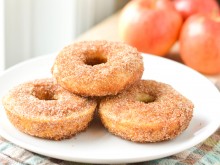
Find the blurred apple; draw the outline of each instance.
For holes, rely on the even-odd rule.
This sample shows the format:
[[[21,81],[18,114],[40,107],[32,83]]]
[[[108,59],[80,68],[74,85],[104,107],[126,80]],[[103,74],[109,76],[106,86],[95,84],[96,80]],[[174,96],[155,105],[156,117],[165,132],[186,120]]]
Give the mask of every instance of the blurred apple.
[[[185,64],[195,69],[200,72],[207,74],[216,74],[220,73],[220,16],[218,15],[213,15],[197,14],[188,18],[184,24],[184,25],[181,32],[180,39],[180,54]]]
[[[215,0],[173,0],[173,2],[177,11],[181,14],[184,20],[185,20],[190,16],[197,13],[210,14],[215,12],[218,13],[220,12],[219,6],[217,1]]]
[[[136,47],[140,52],[150,53],[161,56],[165,56],[172,46],[176,41],[178,37],[181,27],[182,23],[182,19],[179,13],[175,9],[173,3],[169,0],[133,0],[128,3],[124,8],[121,13],[119,21],[119,34],[121,39],[132,46]]]

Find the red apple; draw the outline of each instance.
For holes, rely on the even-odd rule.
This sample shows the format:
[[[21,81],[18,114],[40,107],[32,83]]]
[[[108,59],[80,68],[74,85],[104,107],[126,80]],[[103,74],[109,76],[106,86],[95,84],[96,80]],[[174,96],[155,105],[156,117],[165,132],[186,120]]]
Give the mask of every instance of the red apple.
[[[177,39],[179,34],[182,23],[182,19],[179,13],[175,9],[173,3],[169,0],[133,0],[128,3],[122,11],[120,16],[119,23],[119,34],[121,39],[132,46],[136,47],[139,51],[153,54],[163,56],[168,52]]]
[[[209,14],[211,13],[218,12],[216,13],[220,12],[220,10],[218,4],[216,0],[173,0],[173,2],[177,11],[181,14],[184,20],[185,20],[190,16],[197,13]]]
[[[184,24],[184,25],[181,32],[180,39],[180,54],[185,64],[195,69],[200,72],[207,74],[216,74],[220,73],[220,16],[215,15],[211,15],[197,14],[188,18]]]

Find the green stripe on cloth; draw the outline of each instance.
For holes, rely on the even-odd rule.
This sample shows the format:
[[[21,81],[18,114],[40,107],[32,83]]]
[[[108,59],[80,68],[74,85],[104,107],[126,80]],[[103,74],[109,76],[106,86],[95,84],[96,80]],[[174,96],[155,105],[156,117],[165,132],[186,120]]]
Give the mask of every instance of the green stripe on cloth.
[[[0,152],[2,152],[7,149],[13,146],[11,143],[1,143],[0,146]]]
[[[36,155],[34,155],[28,159],[24,161],[25,164],[38,165],[44,162],[45,160],[46,159]]]
[[[220,164],[220,140],[217,144],[217,145],[214,146],[213,150],[207,153],[196,163],[197,165],[202,164]]]

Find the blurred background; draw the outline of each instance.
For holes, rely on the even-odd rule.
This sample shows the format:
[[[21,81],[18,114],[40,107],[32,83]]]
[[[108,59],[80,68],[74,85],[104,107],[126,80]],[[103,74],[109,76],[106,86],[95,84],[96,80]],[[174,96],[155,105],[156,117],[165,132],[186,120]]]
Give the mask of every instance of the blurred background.
[[[107,17],[117,11],[125,5],[128,0],[109,0],[107,1],[99,0],[27,0],[0,0],[0,71],[26,59],[59,51],[66,45],[73,41],[81,34]]]
[[[129,0],[64,0],[66,1],[60,0],[0,0],[0,71],[27,59],[38,56],[60,51],[64,46],[74,41],[78,36],[97,24],[107,17],[121,9]]]

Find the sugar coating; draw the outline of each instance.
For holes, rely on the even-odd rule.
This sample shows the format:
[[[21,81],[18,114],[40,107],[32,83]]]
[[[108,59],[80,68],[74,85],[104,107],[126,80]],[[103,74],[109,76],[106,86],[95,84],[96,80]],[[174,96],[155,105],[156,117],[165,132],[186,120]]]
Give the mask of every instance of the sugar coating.
[[[89,123],[92,119],[96,106],[96,101],[92,99],[81,97],[69,92],[58,85],[54,79],[49,78],[47,79],[41,79],[28,82],[19,85],[10,90],[7,95],[3,99],[3,104],[10,121],[21,131],[35,136],[57,140],[70,137],[75,134],[83,130],[87,127]],[[50,97],[48,101],[44,99],[44,97]],[[39,98],[42,97],[43,99]]]
[[[59,53],[51,70],[53,75],[57,80],[60,85],[66,89],[74,93],[86,96],[97,96],[114,95],[127,88],[134,83],[140,79],[143,73],[143,61],[142,57],[138,51],[134,48],[128,45],[121,42],[99,41],[83,41],[72,44],[66,47]],[[95,57],[100,58],[106,58],[107,62],[92,66],[85,64],[87,60]]]
[[[120,94],[116,96],[110,96],[103,99],[100,104],[99,109],[99,113],[102,121],[105,127],[111,132],[121,137],[132,141],[141,142],[154,142],[172,139],[181,133],[187,128],[192,117],[193,111],[194,106],[192,102],[183,96],[170,86],[170,85],[150,80],[142,80],[130,88]],[[154,102],[147,103],[137,100],[143,93],[151,96],[155,98]]]

